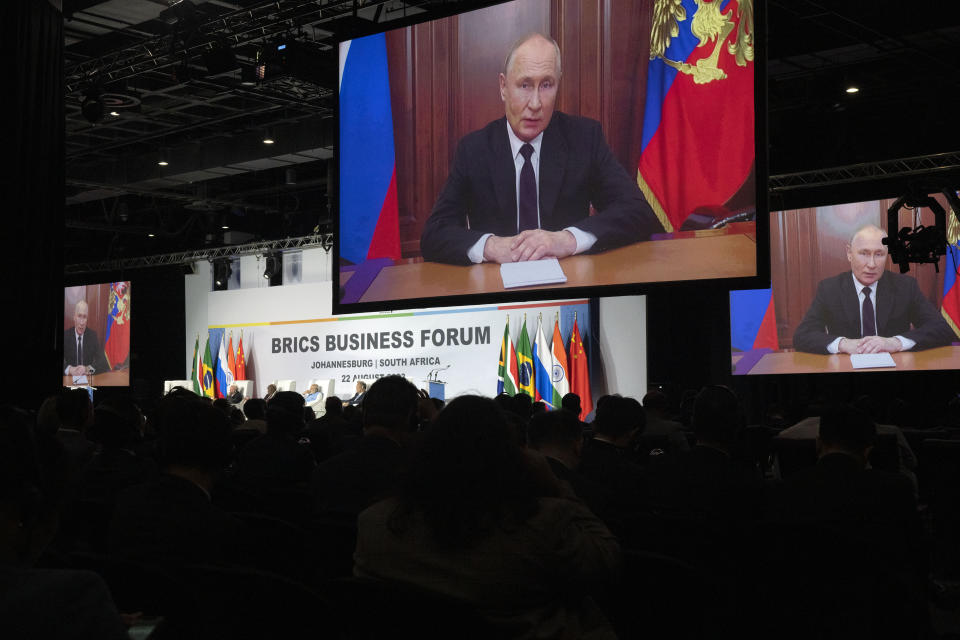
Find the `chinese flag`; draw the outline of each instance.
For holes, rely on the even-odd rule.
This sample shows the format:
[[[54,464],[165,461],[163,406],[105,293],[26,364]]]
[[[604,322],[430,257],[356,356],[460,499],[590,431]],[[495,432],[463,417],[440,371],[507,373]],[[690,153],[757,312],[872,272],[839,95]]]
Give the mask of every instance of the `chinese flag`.
[[[242,333],[238,343],[235,365],[236,369],[234,379],[237,380],[246,380],[245,363],[245,359],[242,340]]]
[[[580,421],[593,410],[592,399],[587,359],[576,319],[575,319],[570,341],[569,352],[569,368],[570,392],[577,394],[581,400],[581,412],[579,417]]]

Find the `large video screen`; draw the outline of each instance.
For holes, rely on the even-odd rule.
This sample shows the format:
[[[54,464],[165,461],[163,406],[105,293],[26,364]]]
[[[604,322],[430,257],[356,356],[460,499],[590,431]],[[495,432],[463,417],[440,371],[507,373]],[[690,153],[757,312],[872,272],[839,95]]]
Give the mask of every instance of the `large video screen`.
[[[770,213],[771,255],[771,288],[737,291],[730,293],[732,366],[735,375],[960,369],[960,286],[957,282],[960,227],[944,194],[931,195],[947,211],[947,246],[938,264],[911,264],[905,274],[893,261],[883,240],[888,231],[888,211],[897,200],[889,199]],[[896,235],[902,227],[935,226],[935,217],[930,207],[899,208]]]
[[[763,23],[748,0],[720,0],[708,4],[685,0],[655,11],[655,0],[614,0],[602,3],[518,0],[340,42],[335,255],[340,275],[333,308],[338,313],[578,295],[613,295],[642,291],[680,281],[720,282],[725,286],[750,286],[766,280],[766,196],[756,186],[765,183],[763,128],[757,126],[763,56],[757,34]]]
[[[129,281],[67,287],[64,291],[64,331],[62,372],[65,386],[129,386],[130,376],[131,290]]]

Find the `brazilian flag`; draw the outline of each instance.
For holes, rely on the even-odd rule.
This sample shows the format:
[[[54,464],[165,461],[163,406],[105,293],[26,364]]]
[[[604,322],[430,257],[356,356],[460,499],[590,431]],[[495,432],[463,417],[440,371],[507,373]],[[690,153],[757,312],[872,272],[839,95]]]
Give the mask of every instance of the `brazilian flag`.
[[[518,393],[525,393],[533,399],[535,396],[535,385],[531,343],[528,334],[526,324],[526,317],[524,317],[524,323],[518,338],[517,351],[518,373]]]
[[[209,336],[207,338],[204,356],[202,366],[203,394],[207,397],[214,398],[214,385],[213,362],[211,355]]]
[[[192,362],[192,369],[191,378],[194,392],[198,395],[202,395],[201,380],[200,376],[198,374],[199,352],[199,337],[197,336]]]

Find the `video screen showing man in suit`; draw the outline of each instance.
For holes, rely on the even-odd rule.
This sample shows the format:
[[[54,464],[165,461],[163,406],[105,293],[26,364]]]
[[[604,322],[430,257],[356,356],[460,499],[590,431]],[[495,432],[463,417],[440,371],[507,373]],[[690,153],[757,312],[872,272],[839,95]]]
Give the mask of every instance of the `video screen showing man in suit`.
[[[851,270],[823,280],[818,285],[815,297],[795,332],[793,339],[794,348],[800,351],[825,354],[862,354],[930,349],[951,344],[954,334],[934,305],[924,296],[914,278],[887,270],[888,248],[882,241],[888,234],[874,225],[868,225],[854,233],[845,249]]]
[[[638,187],[610,151],[598,121],[554,111],[562,74],[561,50],[554,39],[535,32],[518,40],[507,54],[499,78],[499,91],[506,115],[465,136],[458,145],[447,180],[424,227],[420,244],[424,260],[465,265],[484,262],[505,263],[602,251],[647,239],[663,229]]]
[[[104,352],[96,332],[87,326],[89,314],[89,306],[86,301],[80,300],[75,304],[73,318],[74,325],[64,331],[64,354],[63,363],[65,375],[81,376],[98,370],[103,371],[107,370],[107,366]]]

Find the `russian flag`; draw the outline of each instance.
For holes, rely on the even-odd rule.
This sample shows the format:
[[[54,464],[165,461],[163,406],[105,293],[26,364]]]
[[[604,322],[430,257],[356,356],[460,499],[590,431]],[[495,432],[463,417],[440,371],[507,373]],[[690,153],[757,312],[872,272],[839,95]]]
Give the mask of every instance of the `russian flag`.
[[[772,288],[764,289],[737,290],[730,293],[731,345],[734,350],[745,351],[761,348],[779,349],[773,299]]]
[[[753,34],[752,11],[737,0],[720,0],[719,16],[729,31],[720,31],[721,41],[707,39],[702,46],[691,30],[698,11],[704,12],[703,23],[716,3],[697,3],[693,0],[682,0],[685,18],[676,21],[680,33],[672,37],[662,56],[649,60],[646,82],[646,101],[643,115],[641,153],[638,168],[638,185],[668,232],[676,230],[695,209],[702,207],[719,208],[733,197],[748,178],[755,159]],[[711,66],[710,58],[718,51],[716,65],[721,73],[701,73]],[[742,66],[730,48],[739,43]],[[680,72],[679,65],[692,73]]]
[[[400,259],[400,250],[394,140],[385,34],[380,34],[340,43],[340,86],[339,90],[340,140],[339,150],[340,158],[340,257],[355,264],[374,258]]]
[[[948,227],[948,241],[953,240],[947,245],[946,264],[944,271],[944,281],[941,314],[960,340],[960,285],[957,281],[957,273],[960,268],[960,241],[957,236],[960,229],[952,210],[949,215],[950,223]]]

